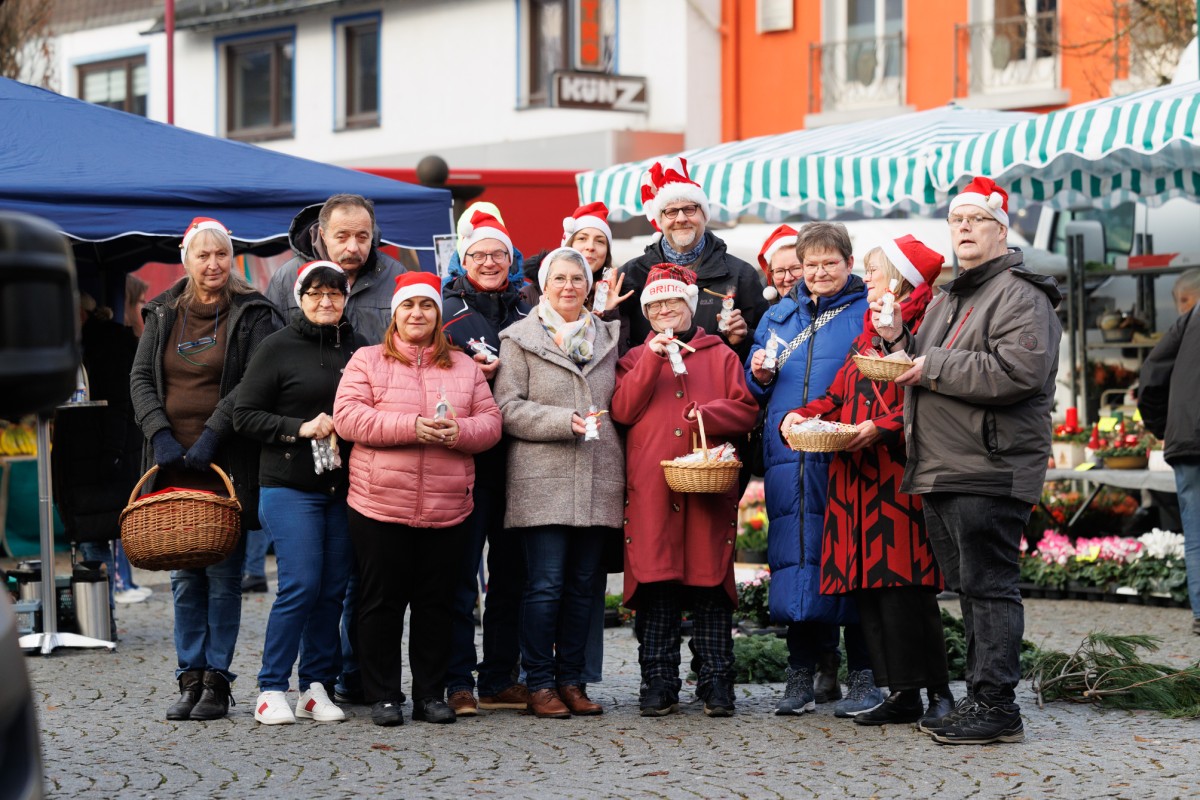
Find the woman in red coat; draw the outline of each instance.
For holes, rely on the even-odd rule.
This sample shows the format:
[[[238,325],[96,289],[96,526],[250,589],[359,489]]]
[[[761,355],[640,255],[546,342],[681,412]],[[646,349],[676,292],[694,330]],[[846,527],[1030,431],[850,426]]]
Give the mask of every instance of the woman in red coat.
[[[702,416],[709,447],[746,434],[755,421],[758,406],[746,386],[738,356],[719,338],[692,324],[697,298],[694,271],[665,263],[651,269],[639,301],[654,331],[644,344],[632,349],[619,361],[611,411],[614,421],[630,426],[626,443],[627,495],[625,522],[625,605],[636,610],[643,689],[639,704],[643,716],[664,716],[676,710],[681,683],[679,675],[681,610],[691,609],[694,620],[693,643],[701,660],[697,690],[707,716],[730,716],[734,710],[733,679],[732,610],[736,603],[733,562],[738,496],[736,487],[723,494],[679,494],[668,489],[660,462],[691,452],[691,434],[698,431],[697,412]],[[680,361],[687,374],[676,375]]]
[[[928,541],[920,498],[898,492],[907,459],[903,434],[903,388],[891,382],[875,382],[863,376],[851,356],[881,348],[868,310],[863,331],[825,395],[790,413],[783,421],[783,431],[802,418],[819,417],[858,426],[859,434],[844,451],[837,454],[830,466],[827,509],[822,548],[821,594],[854,594],[877,686],[887,685],[892,693],[881,706],[853,718],[858,724],[873,725],[918,721],[924,713],[919,689],[927,688],[930,715],[947,713],[951,706],[943,630],[936,597],[943,580]],[[864,260],[869,299],[876,306],[892,288],[896,311],[910,330],[917,330],[932,295],[931,288],[944,259],[909,234],[870,251]]]

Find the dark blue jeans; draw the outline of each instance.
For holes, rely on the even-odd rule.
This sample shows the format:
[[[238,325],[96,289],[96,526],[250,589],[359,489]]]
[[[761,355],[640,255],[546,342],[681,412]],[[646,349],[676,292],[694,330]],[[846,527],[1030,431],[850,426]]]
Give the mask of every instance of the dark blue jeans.
[[[343,497],[282,487],[263,487],[260,492],[259,517],[263,531],[274,542],[278,571],[278,591],[268,619],[259,684],[262,691],[288,691],[293,666],[299,654],[298,687],[302,693],[314,682],[331,685],[337,676],[340,642],[338,627],[347,581],[353,568],[353,554],[348,531],[346,502]]]
[[[930,493],[923,497],[929,539],[945,578],[947,587],[959,593],[967,645],[966,681],[969,692],[985,703],[1016,710],[1015,689],[1021,677],[1019,659],[1024,627],[1023,607],[1018,586],[1020,540],[1032,509],[1030,502],[1012,498],[950,493]]]
[[[520,650],[530,692],[581,683],[593,601],[598,585],[596,577],[601,568],[604,529],[560,526],[544,526],[520,530],[524,545],[527,576],[520,617]]]
[[[239,631],[242,601],[241,582],[245,551],[245,537],[241,536],[233,552],[223,561],[205,568],[172,571],[170,578],[175,612],[174,635],[178,664],[176,678],[185,671],[198,670],[217,671],[231,682],[237,677],[229,671]]]
[[[451,642],[450,662],[446,672],[447,693],[475,688],[474,670],[478,669],[478,692],[480,696],[493,696],[513,685],[520,655],[518,633],[522,593],[525,583],[525,557],[519,531],[502,529],[505,500],[503,484],[484,478],[476,481],[474,510],[466,522],[467,547],[456,571],[450,634]],[[488,571],[483,620],[483,658],[476,664],[474,609],[478,598],[478,577],[485,540],[488,545]]]
[[[835,653],[840,663],[839,626],[832,624],[811,622],[791,622],[787,624],[788,665],[793,669],[816,670],[819,655],[823,653]],[[853,672],[871,668],[869,653],[860,626],[856,624],[844,625],[847,666],[848,671]]]
[[[265,564],[265,558],[270,545],[269,535],[263,530],[249,530],[245,534],[247,540],[246,551],[246,558],[244,566],[244,572],[246,576],[266,577]]]

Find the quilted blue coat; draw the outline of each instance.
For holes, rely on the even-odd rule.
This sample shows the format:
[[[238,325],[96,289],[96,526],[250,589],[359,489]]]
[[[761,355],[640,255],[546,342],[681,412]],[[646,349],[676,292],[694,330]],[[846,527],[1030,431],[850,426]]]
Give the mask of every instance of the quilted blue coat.
[[[785,414],[823,395],[846,359],[854,340],[862,332],[867,303],[865,286],[860,277],[852,274],[843,290],[835,297],[821,298],[816,304],[805,294],[794,291],[766,312],[758,325],[750,355],[745,363],[748,386],[767,412],[764,430],[765,493],[768,518],[768,559],[772,575],[769,602],[772,620],[784,622],[815,621],[840,624],[857,622],[857,614],[849,597],[820,595],[820,568],[830,454],[793,452],[778,432]],[[841,311],[792,352],[774,380],[765,387],[754,380],[749,367],[756,351],[764,348],[772,330],[789,343],[823,314],[839,307]]]

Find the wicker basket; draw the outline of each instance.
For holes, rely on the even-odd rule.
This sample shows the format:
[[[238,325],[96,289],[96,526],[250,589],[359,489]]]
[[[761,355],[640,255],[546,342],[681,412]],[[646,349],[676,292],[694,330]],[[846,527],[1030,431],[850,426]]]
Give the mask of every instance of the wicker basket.
[[[864,356],[855,354],[853,358],[858,370],[868,379],[880,381],[893,381],[913,366],[912,362],[904,362],[884,359],[877,357]]]
[[[839,430],[831,431],[795,431],[789,430],[786,437],[789,444],[793,450],[805,452],[833,452],[842,451],[859,434],[856,426],[832,422],[828,424],[836,425]]]
[[[241,507],[228,476],[214,464],[209,464],[225,483],[229,497],[221,497],[210,492],[186,490],[166,491],[135,499],[145,482],[159,470],[157,466],[150,468],[134,488],[129,503],[120,516],[122,543],[130,563],[139,568],[150,570],[167,570],[205,567],[222,561],[232,552],[239,539]]]
[[[736,486],[742,465],[740,461],[722,461],[710,460],[692,463],[680,463],[670,460],[662,460],[661,464],[667,484],[671,490],[681,493],[724,493]],[[700,433],[700,446],[707,457],[708,447],[702,415],[697,408],[696,415]]]

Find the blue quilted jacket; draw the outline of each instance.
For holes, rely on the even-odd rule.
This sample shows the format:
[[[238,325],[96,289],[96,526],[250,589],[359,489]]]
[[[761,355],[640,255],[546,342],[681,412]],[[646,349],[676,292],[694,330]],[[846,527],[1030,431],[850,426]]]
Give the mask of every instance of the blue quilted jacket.
[[[758,324],[746,369],[748,386],[767,411],[764,432],[765,490],[768,519],[768,559],[772,574],[769,602],[773,621],[817,621],[842,624],[858,621],[852,600],[841,596],[823,596],[819,593],[822,532],[824,525],[830,454],[793,452],[778,433],[783,417],[789,412],[824,394],[863,328],[863,318],[867,309],[866,288],[861,278],[852,274],[842,292],[832,298],[820,298],[818,303],[795,291],[767,311]],[[842,309],[792,352],[774,380],[764,388],[754,380],[749,368],[755,352],[764,348],[772,329],[789,344],[826,311]]]

